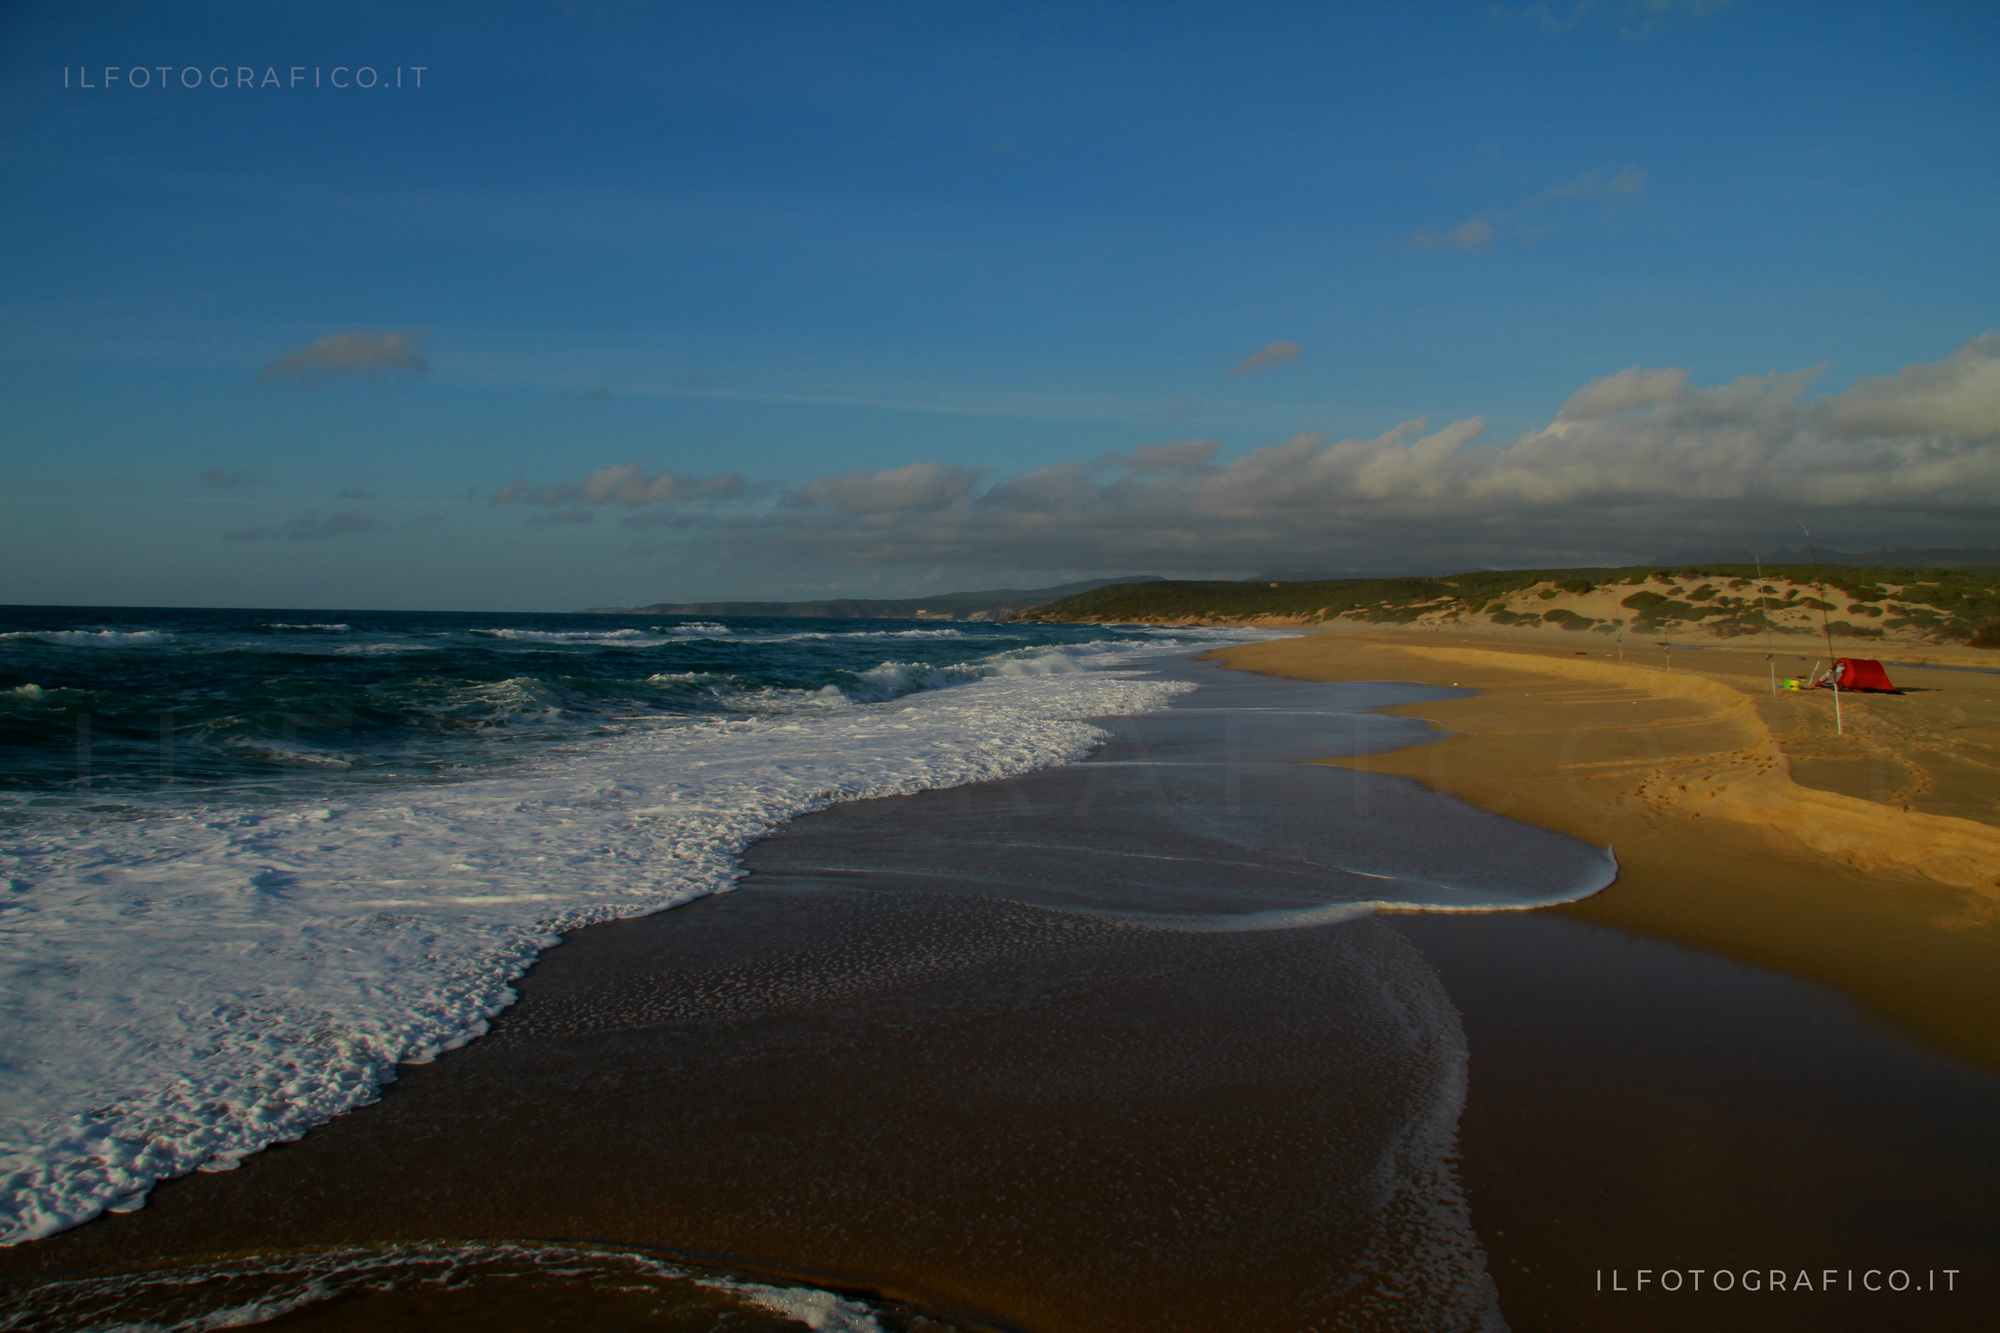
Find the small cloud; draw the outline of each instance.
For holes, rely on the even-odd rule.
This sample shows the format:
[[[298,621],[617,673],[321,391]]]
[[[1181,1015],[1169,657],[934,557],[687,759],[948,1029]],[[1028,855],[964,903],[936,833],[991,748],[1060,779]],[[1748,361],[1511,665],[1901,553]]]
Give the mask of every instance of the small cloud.
[[[537,521],[553,525],[561,525],[593,522],[596,516],[582,508],[573,507],[551,514]]]
[[[1614,199],[1642,191],[1646,182],[1646,173],[1629,164],[1622,167],[1614,174],[1607,174],[1606,169],[1593,169],[1572,180],[1551,187],[1528,199],[1512,211],[1517,215],[1557,201],[1576,199]]]
[[[1445,232],[1422,229],[1404,238],[1409,248],[1426,251],[1453,249],[1469,252],[1485,251],[1502,237],[1519,244],[1533,244],[1558,229],[1559,222],[1547,220],[1529,224],[1522,221],[1527,215],[1580,202],[1597,201],[1611,205],[1607,217],[1623,200],[1644,190],[1647,173],[1629,164],[1614,171],[1598,168],[1547,188],[1509,208],[1482,213]]]
[[[1486,249],[1495,237],[1492,224],[1480,218],[1472,218],[1447,232],[1419,231],[1408,239],[1413,248],[1425,250],[1453,248],[1465,251],[1477,251]]]
[[[281,538],[296,540],[340,537],[376,531],[380,526],[374,517],[348,512],[321,519],[312,515],[296,518],[275,526],[228,529],[221,534],[225,540],[242,541]]]
[[[287,377],[302,383],[316,384],[336,375],[348,374],[372,377],[383,373],[422,374],[428,370],[428,363],[416,348],[429,333],[429,329],[379,331],[358,330],[321,335],[304,348],[271,362],[258,374],[261,382]]]
[[[1296,358],[1304,348],[1296,342],[1277,340],[1269,343],[1258,351],[1250,355],[1226,373],[1225,377],[1236,377],[1248,374],[1260,374],[1275,366]]]
[[[348,487],[338,491],[337,498],[345,500],[369,500],[374,498],[372,493],[364,489]]]
[[[238,489],[258,484],[262,479],[262,474],[252,471],[234,472],[211,466],[198,474],[199,479],[212,489],[221,490]]]

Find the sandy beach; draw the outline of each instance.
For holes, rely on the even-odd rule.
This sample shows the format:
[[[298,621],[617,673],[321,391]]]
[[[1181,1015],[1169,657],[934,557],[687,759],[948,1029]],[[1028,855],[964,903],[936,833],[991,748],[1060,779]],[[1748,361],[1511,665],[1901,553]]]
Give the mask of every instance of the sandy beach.
[[[1114,739],[1085,762],[996,782],[839,805],[795,821],[751,851],[744,887],[670,912],[581,930],[540,962],[490,1036],[403,1075],[381,1101],[225,1171],[168,1182],[146,1207],[0,1254],[13,1283],[341,1247],[376,1255],[416,1243],[609,1245],[902,1303],[900,1328],[1282,1330],[1981,1328],[1991,1304],[2000,1077],[1884,1026],[1846,994],[1942,1044],[1979,1051],[1984,1020],[1946,1021],[1947,1001],[1976,997],[1984,927],[1957,923],[1979,894],[1909,867],[1869,873],[1764,825],[1625,798],[1604,746],[1568,755],[1552,720],[1578,693],[1646,719],[1614,726],[1663,773],[1735,724],[1702,698],[1491,662],[1427,660],[1388,643],[1310,639],[1246,647],[1165,713],[1106,721]],[[1537,910],[1379,913],[1292,924],[1339,881],[1407,853],[1414,883],[1477,885],[1487,903],[1526,905],[1592,882],[1603,842],[1618,844],[1620,881],[1583,902]],[[353,1292],[285,1315],[277,1326],[539,1328],[547,1309],[473,1283],[458,1291]],[[1674,1268],[1928,1273],[1923,1293],[1631,1293],[1633,1273]],[[1823,873],[1837,880],[1844,935],[1799,928],[1802,962],[1756,958]],[[1274,673],[1430,682],[1408,703]],[[1942,977],[1916,1006],[1893,1006],[1896,962]],[[1836,977],[1840,940],[1872,940],[1896,956]],[[1444,720],[1452,736],[1424,746],[1429,729],[1396,713]],[[1700,907],[1764,893],[1734,916]],[[1570,790],[1562,762],[1599,761]]]
[[[1621,874],[1612,888],[1562,912],[1707,949],[1837,987],[1943,1049],[2000,1069],[2000,674],[1892,666],[1903,696],[1849,695],[1842,699],[1844,735],[1835,735],[1831,692],[1770,692],[1764,651],[1688,645],[1614,647],[1565,635],[1338,633],[1260,643],[1218,655],[1234,666],[1309,679],[1410,679],[1475,688],[1479,697],[1388,710],[1430,720],[1449,734],[1431,746],[1351,762],[1422,781],[1496,812],[1617,849]],[[1811,665],[1794,650],[1777,658],[1777,675],[1803,676]]]

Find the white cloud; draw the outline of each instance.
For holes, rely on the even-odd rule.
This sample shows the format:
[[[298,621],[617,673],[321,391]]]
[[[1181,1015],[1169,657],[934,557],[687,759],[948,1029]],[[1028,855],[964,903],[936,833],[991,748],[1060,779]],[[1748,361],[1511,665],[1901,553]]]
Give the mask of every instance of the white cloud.
[[[1581,385],[1547,427],[1489,445],[1478,417],[1433,428],[1416,419],[1373,437],[1336,439],[1313,431],[1219,462],[1215,440],[1176,440],[982,482],[978,469],[936,462],[819,478],[780,495],[776,504],[679,508],[661,531],[679,550],[742,563],[1228,576],[1281,568],[1389,568],[1448,564],[1513,566],[1631,560],[1700,543],[1746,546],[1784,536],[1801,517],[1831,539],[1867,545],[1976,545],[2000,518],[2000,336],[1975,339],[1950,356],[1812,400],[1816,370],[1749,376],[1716,386],[1694,385],[1684,370],[1628,368]]]
[[[1948,434],[1982,442],[2000,440],[2000,335],[1988,335],[1974,340],[1945,361],[1909,366],[1895,376],[1862,379],[1828,407],[1832,426],[1843,431],[1874,436]]]
[[[1332,439],[1309,431],[1218,465],[1205,441],[1038,469],[974,492],[962,469],[948,504],[842,508],[830,486],[816,482],[795,493],[792,509],[721,522],[706,538],[743,554],[857,565],[908,564],[1206,574],[1305,566],[1354,567],[1460,562],[1510,564],[1630,558],[1693,541],[1754,538],[1801,515],[1860,540],[1909,541],[2000,519],[2000,338],[1983,338],[1947,358],[1809,402],[1813,371],[1745,377],[1717,387],[1691,385],[1684,371],[1630,369],[1583,385],[1551,426],[1493,445],[1478,443],[1484,423],[1475,417],[1432,430],[1417,420],[1371,438]],[[1158,458],[1158,469],[1123,465]]]
[[[1490,245],[1494,237],[1493,225],[1482,218],[1473,218],[1448,232],[1419,231],[1410,236],[1410,244],[1417,249],[1434,250],[1448,247],[1469,251],[1483,250]]]
[[[428,370],[428,363],[416,348],[428,336],[428,329],[378,331],[358,330],[320,335],[305,347],[269,363],[259,374],[260,381],[287,377],[306,383],[317,383],[339,374],[373,376],[383,373],[421,374]]]
[[[1248,374],[1260,374],[1275,366],[1296,358],[1304,350],[1299,343],[1283,340],[1267,343],[1263,348],[1252,354],[1226,373],[1226,377],[1236,377]]]
[[[1686,370],[1672,369],[1646,370],[1635,367],[1591,381],[1568,398],[1558,413],[1558,422],[1574,422],[1598,418],[1672,399],[1683,392],[1688,376]]]

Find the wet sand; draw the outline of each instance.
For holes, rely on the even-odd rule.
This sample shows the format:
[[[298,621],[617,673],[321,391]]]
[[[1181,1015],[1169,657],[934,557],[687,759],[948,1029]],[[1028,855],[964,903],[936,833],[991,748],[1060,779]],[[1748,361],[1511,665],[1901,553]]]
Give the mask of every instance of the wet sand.
[[[407,1074],[383,1100],[225,1172],[165,1184],[146,1208],[0,1254],[14,1280],[238,1251],[442,1239],[536,1238],[640,1246],[756,1273],[879,1292],[965,1325],[1041,1330],[1619,1328],[1781,1329],[1982,1328],[1995,1303],[1998,1077],[1915,1044],[1824,987],[1576,917],[1586,910],[1374,915],[1285,930],[1186,929],[1214,918],[1309,912],[1332,880],[1382,867],[1326,860],[1376,827],[1422,846],[1427,876],[1462,882],[1497,848],[1544,867],[1540,884],[1497,879],[1474,888],[1529,897],[1590,869],[1590,848],[1496,821],[1406,780],[1296,761],[1359,750],[1377,767],[1405,758],[1422,724],[1323,707],[1325,686],[1276,683],[1256,707],[1283,712],[1282,744],[1192,716],[1216,691],[1161,727],[1113,719],[1118,740],[1083,765],[950,791],[847,804],[797,821],[752,851],[744,888],[661,915],[582,930],[540,962],[490,1037]],[[1598,1293],[1600,1269],[1958,1267],[1956,1292],[1661,1299]],[[452,1307],[461,1327],[537,1327],[532,1314],[476,1300]],[[284,1328],[376,1327],[366,1301],[286,1317]],[[1180,921],[1105,917],[1140,897]],[[1398,712],[1463,707],[1437,698]]]

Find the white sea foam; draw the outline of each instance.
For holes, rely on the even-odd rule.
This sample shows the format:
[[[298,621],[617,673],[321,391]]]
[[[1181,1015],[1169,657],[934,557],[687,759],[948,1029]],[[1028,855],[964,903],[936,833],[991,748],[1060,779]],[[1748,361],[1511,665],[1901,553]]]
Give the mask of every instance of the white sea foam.
[[[467,631],[480,637],[531,643],[568,644],[595,644],[617,646],[655,646],[668,641],[653,631],[629,628],[605,631],[542,631],[505,628],[477,628]]]
[[[391,642],[335,645],[330,651],[342,655],[374,656],[445,651],[438,645]]]
[[[667,1291],[681,1285],[703,1288],[751,1308],[787,1316],[811,1329],[842,1333],[885,1333],[885,1327],[868,1306],[827,1291],[726,1277],[637,1251],[598,1247],[501,1242],[480,1244],[426,1244],[237,1255],[178,1267],[147,1269],[97,1277],[57,1279],[37,1285],[0,1318],[0,1330],[52,1327],[144,1333],[195,1333],[260,1325],[314,1306],[416,1289],[470,1296],[473,1309],[490,1310],[502,1293],[517,1294],[522,1285]]]
[[[173,642],[173,635],[159,631],[62,630],[58,631],[21,631],[0,633],[0,639],[31,640],[58,646],[87,647],[115,647],[138,646]]]
[[[750,1304],[793,1320],[811,1330],[833,1333],[883,1333],[883,1326],[868,1307],[829,1292],[805,1288],[780,1288],[761,1284],[709,1281],[703,1285],[737,1294]]]
[[[729,626],[711,622],[691,622],[675,626],[661,627],[659,632],[688,636],[725,636],[733,632]]]
[[[509,984],[562,930],[659,910],[733,886],[741,850],[783,820],[840,800],[897,794],[1000,777],[1082,757],[1103,735],[1084,718],[1148,710],[1188,686],[1084,668],[1157,654],[1170,640],[1001,655],[977,668],[979,679],[886,663],[878,684],[895,702],[860,703],[835,691],[803,692],[763,715],[707,718],[607,738],[502,777],[377,792],[314,806],[130,807],[25,824],[0,871],[0,1243],[45,1236],[105,1211],[138,1208],[154,1181],[198,1168],[216,1170],[376,1097],[398,1062],[422,1061],[475,1037],[515,996]],[[536,683],[518,679],[493,686],[520,706]]]
[[[352,626],[342,623],[296,623],[274,622],[261,626],[268,629],[331,632],[345,632],[351,630]]]
[[[928,629],[853,631],[808,631],[769,636],[765,641],[776,642],[826,640],[911,639],[964,639],[974,637],[965,630],[953,628],[934,628]]]

